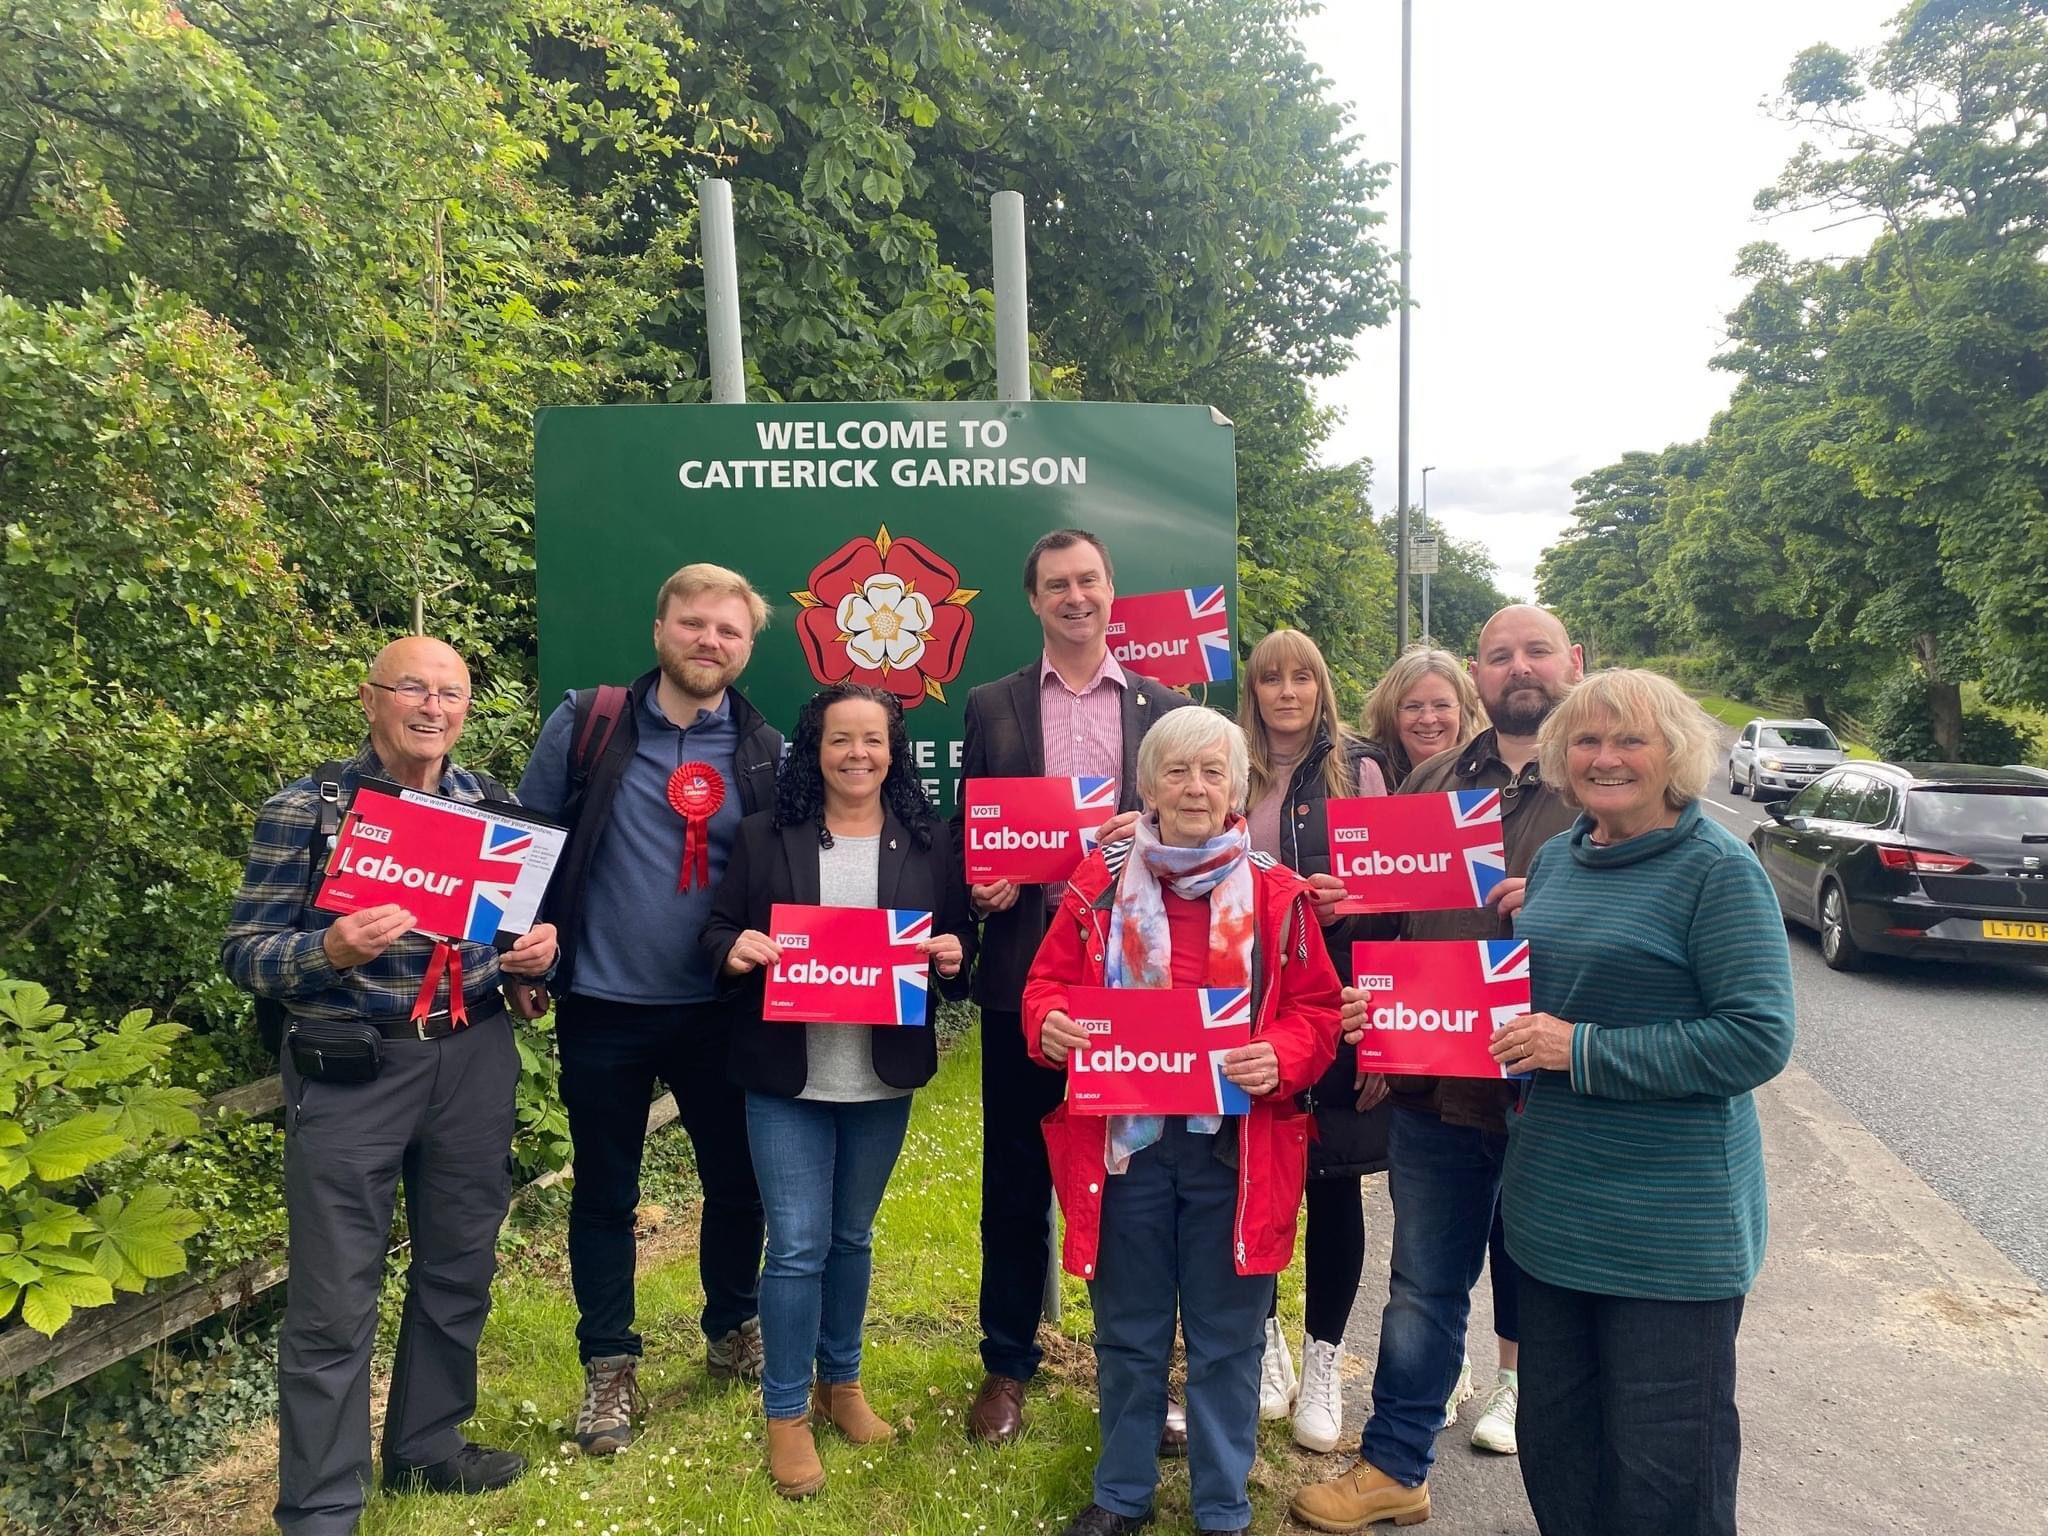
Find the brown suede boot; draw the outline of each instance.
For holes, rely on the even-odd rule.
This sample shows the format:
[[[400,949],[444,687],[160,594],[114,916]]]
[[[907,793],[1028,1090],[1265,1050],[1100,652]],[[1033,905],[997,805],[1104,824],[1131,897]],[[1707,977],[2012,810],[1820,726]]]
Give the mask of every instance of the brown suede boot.
[[[850,1441],[856,1444],[871,1444],[893,1440],[894,1429],[872,1410],[865,1400],[860,1382],[834,1384],[816,1383],[812,1400],[813,1416],[824,1416]]]
[[[808,1414],[793,1419],[767,1419],[767,1449],[769,1470],[777,1493],[786,1499],[802,1499],[815,1494],[824,1484],[827,1476],[817,1453]]]

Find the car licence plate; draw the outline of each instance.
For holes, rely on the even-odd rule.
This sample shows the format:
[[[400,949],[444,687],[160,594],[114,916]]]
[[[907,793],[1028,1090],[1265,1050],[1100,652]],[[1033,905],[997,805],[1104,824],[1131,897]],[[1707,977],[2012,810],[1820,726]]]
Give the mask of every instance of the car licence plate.
[[[1986,919],[1982,921],[1983,938],[2014,941],[2048,943],[2048,921],[2019,921]]]

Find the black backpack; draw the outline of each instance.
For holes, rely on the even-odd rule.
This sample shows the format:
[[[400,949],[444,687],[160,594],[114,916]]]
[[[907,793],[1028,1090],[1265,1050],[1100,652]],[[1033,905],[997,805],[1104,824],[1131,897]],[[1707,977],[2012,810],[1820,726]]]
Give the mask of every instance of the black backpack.
[[[320,764],[312,775],[316,800],[316,820],[309,848],[307,883],[299,904],[301,913],[313,901],[344,812],[341,777],[349,765],[348,761],[327,761]],[[258,995],[253,997],[255,1025],[265,1052],[274,1056],[280,1052],[290,1009],[279,1000]],[[507,802],[510,798],[503,785],[488,775],[473,769],[468,771],[479,781],[486,801]]]

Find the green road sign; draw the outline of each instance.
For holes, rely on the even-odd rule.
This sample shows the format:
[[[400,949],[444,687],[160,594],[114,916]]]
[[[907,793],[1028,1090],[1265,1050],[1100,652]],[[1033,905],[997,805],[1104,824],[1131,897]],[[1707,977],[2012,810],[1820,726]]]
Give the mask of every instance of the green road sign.
[[[1038,535],[1063,525],[1090,529],[1110,546],[1119,595],[1227,584],[1233,636],[1237,613],[1234,430],[1207,407],[1053,402],[794,406],[609,406],[543,410],[536,426],[536,535],[543,714],[569,688],[629,679],[650,667],[654,593],[673,569],[711,560],[745,573],[775,609],[740,686],[766,717],[786,730],[819,684],[846,676],[892,689],[903,701],[921,776],[943,809],[955,803],[960,729],[968,688],[1010,672],[1041,652],[1040,632],[1022,591],[1022,562]],[[1234,709],[1233,684],[1208,685],[1207,702]]]

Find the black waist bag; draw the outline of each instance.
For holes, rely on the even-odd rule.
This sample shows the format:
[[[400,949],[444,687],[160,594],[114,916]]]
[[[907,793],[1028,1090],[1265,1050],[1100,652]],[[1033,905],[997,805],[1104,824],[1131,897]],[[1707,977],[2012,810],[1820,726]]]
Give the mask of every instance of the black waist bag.
[[[293,1019],[287,1030],[284,1043],[294,1067],[303,1080],[337,1084],[365,1084],[380,1075],[382,1061],[382,1033],[376,1026],[359,1022],[321,1022]]]

